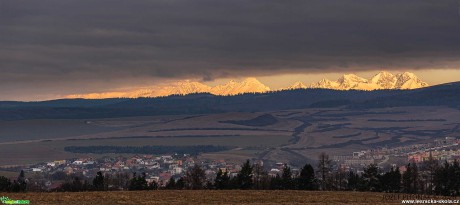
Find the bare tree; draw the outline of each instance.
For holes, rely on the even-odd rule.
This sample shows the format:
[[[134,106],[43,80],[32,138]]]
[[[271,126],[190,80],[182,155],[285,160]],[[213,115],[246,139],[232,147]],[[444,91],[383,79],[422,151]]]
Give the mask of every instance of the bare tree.
[[[263,188],[262,179],[265,173],[262,166],[258,163],[255,163],[253,167],[254,189],[256,189],[258,190]]]
[[[332,170],[331,164],[332,162],[327,154],[323,152],[319,156],[318,169],[317,173],[318,172],[321,178],[321,190],[325,190],[327,185],[327,183],[326,183],[330,174],[330,173]]]
[[[433,184],[435,173],[438,167],[438,161],[433,158],[431,150],[430,149],[429,158],[429,159],[427,163],[428,173],[428,187],[427,187],[429,195],[430,194],[432,194],[434,189],[434,185]]]
[[[333,174],[334,176],[334,186],[335,190],[345,190],[346,188],[346,174],[347,174],[343,168],[341,167]]]

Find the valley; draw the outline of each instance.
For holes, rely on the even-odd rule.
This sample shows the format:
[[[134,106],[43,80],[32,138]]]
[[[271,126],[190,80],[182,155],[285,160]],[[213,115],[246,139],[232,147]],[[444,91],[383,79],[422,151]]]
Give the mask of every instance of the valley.
[[[260,159],[269,163],[288,162],[296,167],[308,161],[314,161],[322,151],[332,155],[349,155],[353,152],[370,149],[385,148],[423,143],[447,137],[460,137],[460,110],[442,106],[418,107],[378,108],[372,109],[320,108],[299,109],[263,112],[238,112],[211,114],[113,118],[68,120],[63,126],[60,119],[6,121],[8,129],[0,132],[0,155],[9,157],[0,159],[0,165],[15,165],[35,163],[46,161],[87,156],[102,158],[101,154],[83,154],[64,152],[64,146],[95,146],[102,145],[125,146],[143,146],[148,145],[157,146],[214,145],[235,147],[236,149],[214,153],[205,153],[198,157],[207,160],[216,160],[223,159],[238,162],[245,159]],[[29,125],[40,121],[40,126],[36,128]],[[13,138],[10,133],[18,130]]]

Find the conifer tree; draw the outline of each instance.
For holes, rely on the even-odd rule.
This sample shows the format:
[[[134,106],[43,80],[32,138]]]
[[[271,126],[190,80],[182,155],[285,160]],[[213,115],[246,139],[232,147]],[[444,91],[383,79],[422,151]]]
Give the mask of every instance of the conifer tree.
[[[276,176],[271,178],[270,183],[270,189],[275,190],[279,190],[283,188],[282,185],[282,181],[281,177],[277,174]]]
[[[386,192],[396,193],[400,191],[401,187],[401,176],[398,166],[395,170],[395,168],[391,168],[391,170],[382,175],[380,179],[380,183],[382,187],[382,190]]]
[[[415,187],[413,187],[415,183],[414,180],[414,175],[413,164],[412,166],[410,162],[406,167],[406,171],[403,173],[402,178],[402,184],[403,192],[408,193],[415,193],[414,188]]]
[[[148,188],[148,184],[146,180],[146,174],[144,173],[141,174],[143,175],[137,176],[135,172],[133,173],[133,177],[130,181],[129,190],[147,190]]]
[[[347,190],[355,191],[360,190],[361,190],[360,184],[362,184],[361,182],[361,178],[358,174],[353,172],[354,171],[349,171],[347,175],[348,175],[347,180]]]
[[[177,180],[176,185],[176,189],[182,190],[183,189],[184,189],[186,183],[184,177],[181,177]]]
[[[370,191],[380,191],[380,187],[379,180],[380,176],[379,174],[379,170],[376,164],[370,164],[369,166],[364,169],[363,177],[365,181],[366,185],[366,189]]]
[[[253,172],[252,174],[253,169],[248,159],[243,165],[242,168],[238,174],[237,177],[238,188],[241,189],[251,189],[253,186]]]
[[[219,171],[217,173],[215,180],[214,185],[216,189],[221,190],[228,189],[229,187],[229,179],[230,179],[227,173],[228,172],[223,172],[220,168]]]
[[[0,176],[0,192],[5,192],[10,191],[11,186],[11,182],[10,179],[6,178],[8,177]]]
[[[15,192],[26,192],[27,190],[27,181],[25,177],[25,174],[23,170],[21,170],[21,171],[17,179],[17,180],[14,181],[12,185],[12,191]]]
[[[198,165],[196,164],[186,172],[186,184],[189,189],[203,189],[206,182],[206,178],[204,170]]]
[[[298,187],[297,188],[301,190],[314,190],[316,189],[315,174],[314,169],[310,164],[306,164],[301,170],[299,177],[297,179],[297,183]]]
[[[288,190],[293,189],[293,185],[292,172],[290,168],[287,164],[284,164],[284,166],[281,177],[281,188],[285,190]]]
[[[152,182],[148,184],[148,190],[157,190],[159,187],[158,183],[156,181],[152,181]]]
[[[166,185],[165,184],[165,189],[176,189],[176,182],[174,178],[172,177],[171,177]]]
[[[96,190],[104,190],[104,177],[102,173],[102,172],[98,171],[96,176],[93,180],[93,185]]]

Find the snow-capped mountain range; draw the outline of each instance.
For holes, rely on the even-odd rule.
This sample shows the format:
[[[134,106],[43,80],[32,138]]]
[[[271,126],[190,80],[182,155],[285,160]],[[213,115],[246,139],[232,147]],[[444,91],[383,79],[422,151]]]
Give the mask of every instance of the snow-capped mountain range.
[[[81,98],[92,99],[115,98],[127,98],[150,97],[156,97],[174,95],[182,95],[194,93],[210,93],[216,95],[233,95],[245,93],[263,93],[271,90],[255,78],[247,78],[242,81],[236,81],[232,80],[225,84],[212,87],[199,82],[186,80],[173,83],[168,85],[139,89],[123,92],[110,92],[70,95],[65,98]],[[388,72],[382,71],[375,75],[370,79],[365,79],[353,74],[347,74],[335,81],[331,81],[327,79],[323,79],[318,82],[310,84],[310,86],[307,86],[301,82],[296,82],[292,85],[286,88],[279,90],[305,89],[310,88],[319,88],[341,90],[366,90],[389,89],[413,89],[427,87],[428,84],[420,80],[415,74],[408,72],[394,75]]]
[[[366,90],[389,89],[415,89],[429,86],[428,84],[419,79],[414,73],[406,72],[394,75],[388,72],[382,71],[375,75],[370,79],[365,79],[353,74],[348,74],[344,75],[336,81],[331,81],[327,79],[323,79],[319,82],[313,83],[308,88],[320,88],[340,90]]]
[[[124,92],[111,92],[97,93],[83,94],[71,95],[65,97],[67,98],[81,98],[92,99],[115,98],[127,98],[150,97],[156,97],[174,95],[182,95],[194,93],[210,93],[216,95],[233,95],[245,93],[258,93],[270,91],[270,88],[266,86],[259,81],[255,78],[247,78],[240,82],[232,80],[225,84],[212,87],[199,82],[187,80],[176,82],[169,85],[163,86],[158,86],[150,88],[147,88]]]

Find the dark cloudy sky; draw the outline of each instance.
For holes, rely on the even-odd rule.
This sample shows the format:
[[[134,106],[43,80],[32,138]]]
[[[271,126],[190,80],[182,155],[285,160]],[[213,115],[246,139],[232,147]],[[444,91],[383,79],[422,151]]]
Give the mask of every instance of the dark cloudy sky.
[[[217,79],[250,76],[270,77],[274,78],[278,75],[359,72],[369,72],[383,68],[387,70],[406,70],[437,73],[426,81],[444,82],[442,71],[460,74],[460,6],[457,0],[250,0],[29,0],[0,0],[0,100],[11,99],[43,99],[66,94],[107,91],[125,87],[145,86],[168,80],[183,79],[193,79],[212,81]]]

